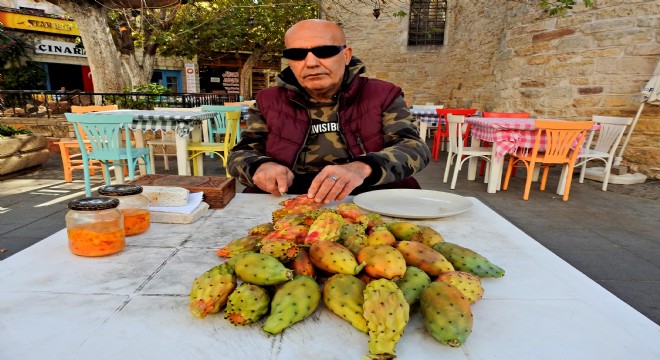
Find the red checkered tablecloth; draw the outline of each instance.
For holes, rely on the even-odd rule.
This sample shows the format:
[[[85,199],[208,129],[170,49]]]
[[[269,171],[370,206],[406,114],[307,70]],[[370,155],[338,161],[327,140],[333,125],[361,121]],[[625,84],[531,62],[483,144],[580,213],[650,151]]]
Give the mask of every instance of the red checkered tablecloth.
[[[536,137],[536,133],[534,123],[535,119],[509,118],[491,118],[469,117],[464,120],[470,124],[471,137],[484,141],[493,143],[496,148],[496,157],[501,158],[507,154],[514,154],[518,149],[525,148],[533,148]],[[544,148],[546,139],[543,137],[540,142],[541,148]]]

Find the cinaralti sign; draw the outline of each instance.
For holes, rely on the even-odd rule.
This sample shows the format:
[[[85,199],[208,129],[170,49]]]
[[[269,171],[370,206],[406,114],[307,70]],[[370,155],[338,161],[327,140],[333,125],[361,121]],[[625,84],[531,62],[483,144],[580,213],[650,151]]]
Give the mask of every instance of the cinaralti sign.
[[[73,56],[86,57],[86,52],[84,48],[77,48],[75,43],[71,43],[58,41],[46,40],[41,40],[35,47],[35,53],[40,54],[60,55]]]
[[[0,21],[5,27],[31,31],[62,34],[69,35],[74,35],[78,36],[79,32],[75,21],[57,19],[46,17],[14,13],[0,11]]]

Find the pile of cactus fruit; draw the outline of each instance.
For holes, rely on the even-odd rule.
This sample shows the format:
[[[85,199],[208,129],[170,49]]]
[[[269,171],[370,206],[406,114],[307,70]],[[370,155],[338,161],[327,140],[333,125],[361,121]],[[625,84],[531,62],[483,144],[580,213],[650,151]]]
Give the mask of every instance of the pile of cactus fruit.
[[[384,221],[378,214],[362,212],[354,203],[340,203],[334,208],[325,208],[302,195],[279,202],[282,207],[274,211],[272,222],[256,225],[248,230],[246,236],[232,241],[215,253],[226,261],[202,274],[193,281],[189,306],[192,315],[201,319],[224,308],[224,317],[234,325],[244,325],[257,322],[264,318],[262,329],[269,334],[277,334],[312,314],[323,300],[325,307],[360,331],[369,335],[367,359],[391,359],[395,357],[395,348],[409,320],[411,309],[419,309],[427,332],[439,342],[454,347],[462,346],[471,333],[473,320],[471,305],[483,297],[482,277],[503,277],[504,270],[476,252],[445,240],[436,229],[406,221]]]

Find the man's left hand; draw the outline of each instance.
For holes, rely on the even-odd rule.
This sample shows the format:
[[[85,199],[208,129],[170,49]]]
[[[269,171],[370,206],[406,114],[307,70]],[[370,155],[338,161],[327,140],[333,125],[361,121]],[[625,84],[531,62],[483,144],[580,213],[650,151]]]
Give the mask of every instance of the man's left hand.
[[[308,198],[314,198],[316,202],[322,202],[326,204],[335,201],[340,201],[347,197],[354,189],[362,184],[372,171],[371,167],[365,163],[359,161],[341,165],[331,165],[324,167],[318,175],[313,180],[308,191]]]

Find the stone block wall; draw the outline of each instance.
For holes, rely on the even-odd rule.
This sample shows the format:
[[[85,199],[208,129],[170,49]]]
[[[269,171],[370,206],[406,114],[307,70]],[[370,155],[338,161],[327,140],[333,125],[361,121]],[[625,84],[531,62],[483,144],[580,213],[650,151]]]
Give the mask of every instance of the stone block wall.
[[[562,16],[550,17],[538,8],[538,3],[500,0],[482,1],[449,0],[444,46],[407,46],[408,17],[391,16],[400,9],[409,14],[409,1],[392,0],[381,6],[381,16],[377,19],[372,16],[372,5],[344,1],[352,13],[335,11],[337,6],[324,6],[325,15],[342,23],[355,56],[360,58],[367,64],[367,75],[396,83],[403,88],[408,102],[419,104],[430,102],[451,107],[468,105],[483,111],[530,111],[534,117],[576,120],[588,120],[593,115],[601,115],[634,117],[640,107],[641,89],[655,73],[660,74],[660,0],[595,0],[593,7],[586,9],[581,5]],[[625,151],[624,160],[634,169],[654,178],[660,177],[660,107],[646,104]]]

